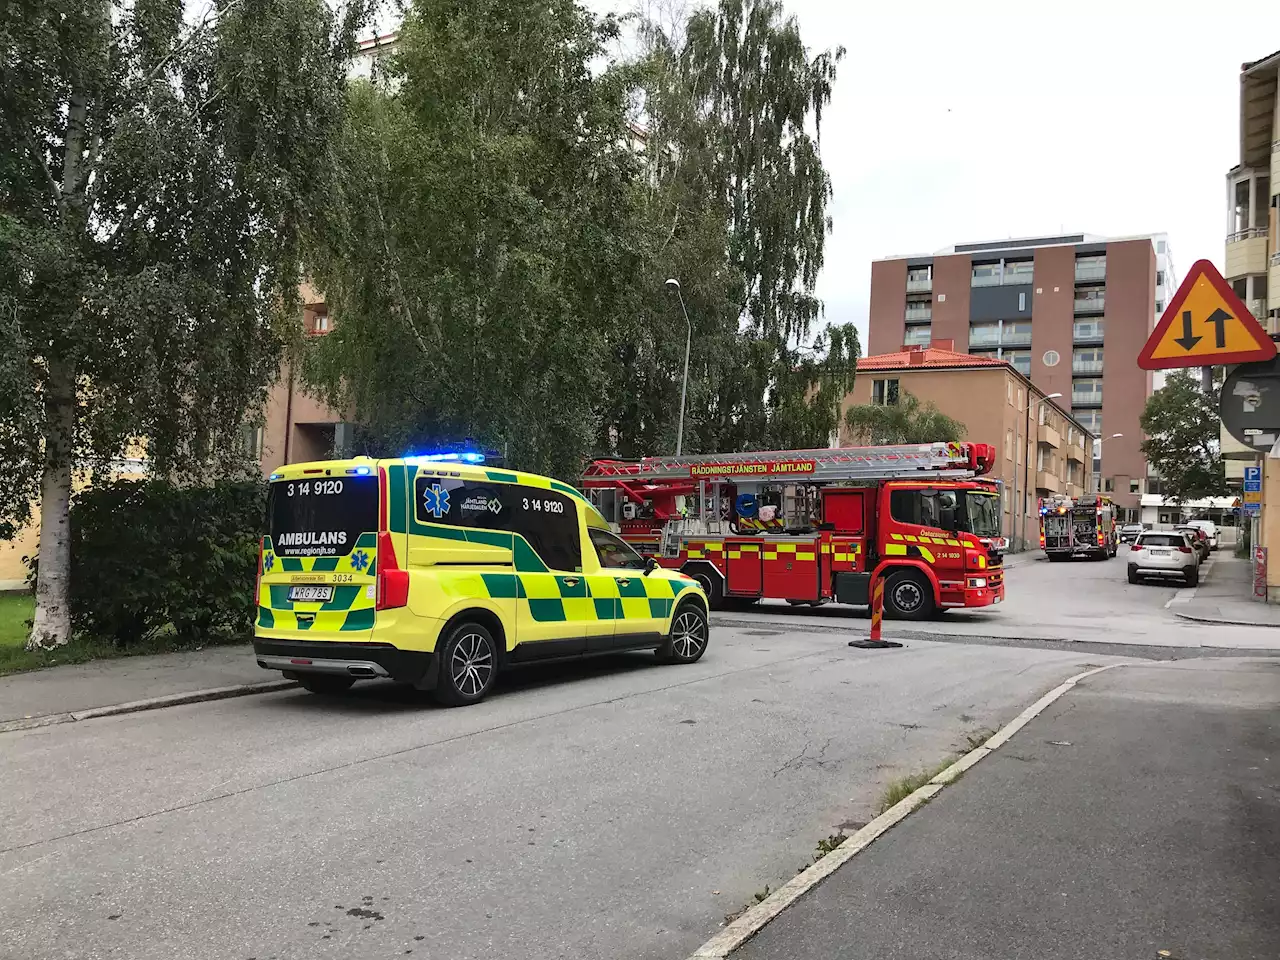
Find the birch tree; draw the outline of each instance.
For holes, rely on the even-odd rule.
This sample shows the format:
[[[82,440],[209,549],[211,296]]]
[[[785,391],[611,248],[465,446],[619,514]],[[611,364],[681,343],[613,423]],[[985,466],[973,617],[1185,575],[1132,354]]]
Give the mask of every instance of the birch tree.
[[[135,445],[145,450],[155,474],[214,473],[232,459],[246,413],[260,408],[279,353],[283,324],[295,317],[300,232],[326,188],[328,147],[340,117],[345,68],[361,7],[334,12],[323,0],[215,0],[190,8],[180,0],[0,0],[0,324],[0,534],[20,526],[38,501],[41,518],[35,617],[28,647],[50,647],[69,641],[70,499],[77,469],[105,465]]]

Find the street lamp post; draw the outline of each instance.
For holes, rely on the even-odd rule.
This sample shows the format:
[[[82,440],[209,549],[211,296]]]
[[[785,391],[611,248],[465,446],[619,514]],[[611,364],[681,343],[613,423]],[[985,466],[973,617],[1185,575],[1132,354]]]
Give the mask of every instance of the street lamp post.
[[[669,278],[665,283],[665,287],[676,292],[687,326],[686,351],[685,355],[676,449],[676,455],[680,456],[682,452],[683,427],[685,412],[692,330],[691,323],[683,299],[680,282],[674,278]]]
[[[1100,448],[1101,444],[1110,439],[1120,438],[1124,436],[1123,433],[1115,433],[1107,437],[1095,437],[1095,449]],[[1098,462],[1099,460],[1099,471],[1094,475],[1096,478],[1096,488],[1091,492],[1096,493],[1102,493],[1101,486],[1101,455],[1099,450]],[[1090,465],[1092,475],[1092,462]]]
[[[1029,500],[1030,452],[1025,449],[1029,441],[1032,401],[1028,389],[1023,446],[1023,451],[1025,459],[1022,496],[1025,500]],[[1015,506],[1019,511],[1016,527],[1023,548],[1025,549],[1026,525],[1026,504],[1017,504],[1018,493],[1017,486],[1016,464],[1015,460],[1014,487],[1014,494]],[[1042,409],[1044,402],[1063,397],[1062,392],[1045,395],[1039,399],[1038,404]]]

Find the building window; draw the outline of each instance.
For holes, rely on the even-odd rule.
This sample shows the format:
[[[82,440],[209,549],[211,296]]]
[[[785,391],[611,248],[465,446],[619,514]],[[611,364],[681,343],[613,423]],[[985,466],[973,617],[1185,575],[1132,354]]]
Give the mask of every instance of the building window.
[[[878,405],[897,405],[899,401],[899,379],[878,379],[873,381],[872,403]]]
[[[1030,284],[1033,280],[1033,260],[1015,261],[1006,262],[1004,266],[1003,279],[1003,284]]]
[[[1011,382],[1007,381],[1006,383],[1007,393],[1007,401],[1010,406],[1014,405],[1013,404],[1013,387]]]
[[[1073,341],[1078,342],[1086,342],[1100,340],[1104,338],[1105,323],[1103,319],[1083,319],[1075,320],[1073,324]]]
[[[1000,279],[1000,262],[980,264],[976,263],[972,265],[971,286],[975,287],[999,285]]]
[[[927,346],[931,341],[931,324],[918,325],[908,326],[905,331],[904,340],[904,346]]]
[[[1156,286],[1164,286],[1164,276],[1165,276],[1163,271],[1157,271],[1156,280]]]
[[[1073,408],[1072,414],[1078,422],[1087,430],[1095,436],[1100,435],[1102,430],[1102,415],[1100,410],[1094,409],[1077,409]]]
[[[1132,479],[1129,484],[1129,494],[1141,494],[1141,481],[1137,479]]]
[[[1013,433],[1012,429],[1007,429],[1005,434],[1004,455],[1007,460],[1013,460]]]
[[[1019,292],[1018,312],[1025,312],[1026,308],[1026,292]]]
[[[1166,253],[1166,241],[1160,239],[1157,243],[1157,253],[1162,254]]]
[[[1158,314],[1163,314],[1165,305],[1165,302],[1162,300],[1156,300],[1155,311]]]
[[[1076,375],[1095,375],[1103,372],[1103,349],[1099,347],[1091,348],[1077,348],[1073,350],[1073,361],[1072,372]]]
[[[1020,411],[1023,409],[1023,390],[1019,387],[1016,391],[1016,409]]]
[[[1019,372],[1026,376],[1030,377],[1031,365],[1031,353],[1027,350],[1006,350],[1002,352],[1002,358],[1008,362]]]
[[[1106,260],[1105,255],[1077,257],[1075,265],[1075,280],[1080,281],[1104,280],[1106,275]]]
[[[1115,479],[1112,477],[1106,477],[1104,483],[1104,492],[1109,493],[1113,493],[1115,490]]]
[[[996,322],[974,323],[970,326],[969,343],[970,347],[983,346],[997,346],[1001,341],[1000,323]]]

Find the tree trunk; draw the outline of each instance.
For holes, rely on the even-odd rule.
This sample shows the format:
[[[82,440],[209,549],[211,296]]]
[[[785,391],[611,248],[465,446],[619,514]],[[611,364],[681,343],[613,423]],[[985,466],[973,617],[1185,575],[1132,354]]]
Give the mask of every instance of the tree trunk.
[[[32,630],[26,646],[28,650],[54,647],[68,643],[71,635],[70,614],[70,588],[71,534],[69,513],[73,463],[75,379],[71,363],[61,359],[50,359],[45,397],[45,457],[41,493],[41,519],[36,590],[36,605]]]

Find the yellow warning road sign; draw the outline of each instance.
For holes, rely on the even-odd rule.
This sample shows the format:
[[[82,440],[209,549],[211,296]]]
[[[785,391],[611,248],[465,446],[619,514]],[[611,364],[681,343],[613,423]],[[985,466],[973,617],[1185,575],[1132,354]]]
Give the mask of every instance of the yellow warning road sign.
[[[1209,261],[1200,259],[1192,266],[1139,354],[1138,365],[1147,370],[1207,366],[1269,360],[1277,354],[1276,345]]]

